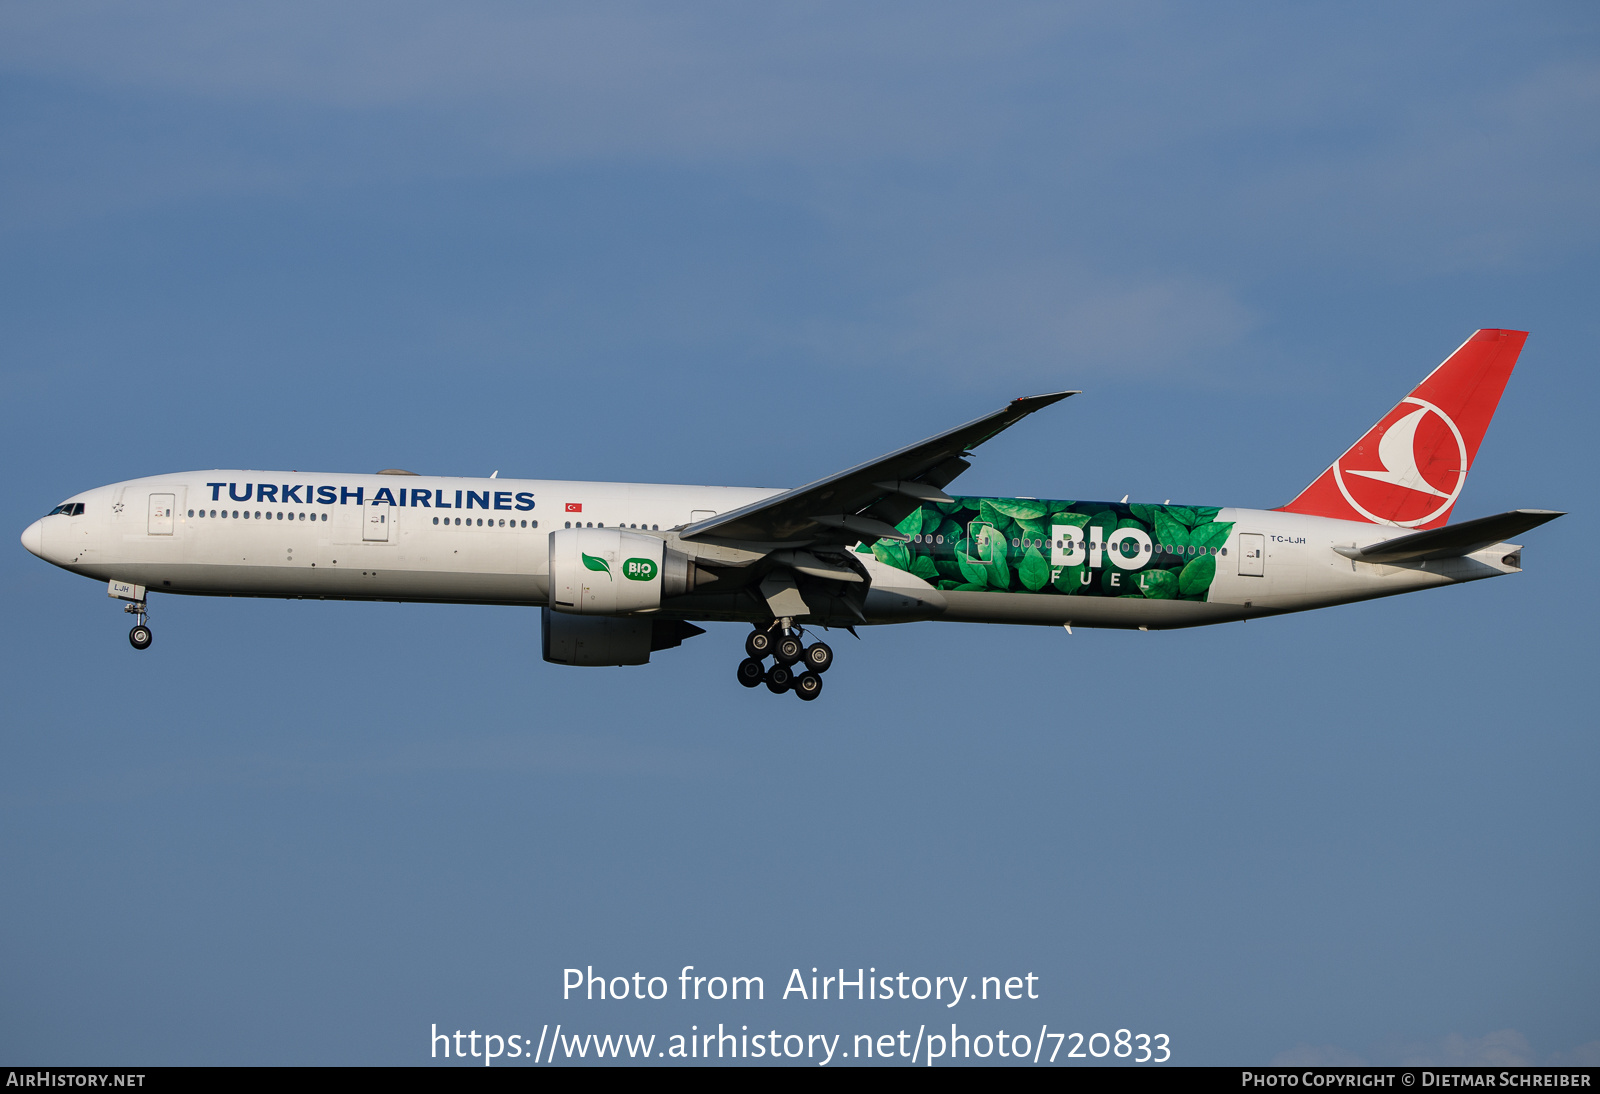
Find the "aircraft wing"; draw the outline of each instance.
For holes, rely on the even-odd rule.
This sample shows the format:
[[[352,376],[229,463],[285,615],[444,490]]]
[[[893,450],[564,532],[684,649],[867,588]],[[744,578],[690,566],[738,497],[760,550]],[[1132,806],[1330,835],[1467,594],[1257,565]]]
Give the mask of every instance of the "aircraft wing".
[[[970,451],[1030,414],[1080,392],[1068,391],[1018,398],[1000,410],[881,457],[776,496],[687,526],[679,534],[683,539],[801,544],[829,538],[843,543],[908,538],[893,527],[921,503],[951,501],[941,489],[969,466]]]
[[[1379,542],[1365,547],[1335,547],[1338,553],[1361,562],[1390,564],[1465,556],[1483,548],[1502,542],[1560,516],[1562,512],[1530,509],[1513,511],[1445,526]]]

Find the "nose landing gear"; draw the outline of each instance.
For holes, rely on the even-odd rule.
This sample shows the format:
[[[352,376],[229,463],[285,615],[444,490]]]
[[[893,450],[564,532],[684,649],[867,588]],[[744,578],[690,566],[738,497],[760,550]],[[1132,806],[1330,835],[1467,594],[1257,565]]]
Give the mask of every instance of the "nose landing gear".
[[[136,618],[136,625],[129,631],[129,642],[137,650],[144,650],[150,647],[153,640],[153,635],[147,624],[147,607],[145,601],[140,600],[125,605],[124,612],[135,614]]]
[[[831,647],[821,642],[805,645],[803,631],[786,618],[766,630],[756,629],[746,639],[745,648],[748,655],[738,666],[737,677],[741,685],[750,688],[763,684],[775,695],[792,690],[802,701],[812,701],[822,693],[821,674],[831,667],[834,657]],[[770,656],[775,662],[771,668],[765,667],[764,660]]]

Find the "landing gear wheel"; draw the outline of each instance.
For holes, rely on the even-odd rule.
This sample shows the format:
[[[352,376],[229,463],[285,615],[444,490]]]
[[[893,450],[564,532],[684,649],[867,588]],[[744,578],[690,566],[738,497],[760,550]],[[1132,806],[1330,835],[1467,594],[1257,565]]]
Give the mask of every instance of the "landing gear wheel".
[[[801,641],[797,636],[787,634],[780,637],[775,644],[774,655],[778,662],[785,665],[791,665],[800,660],[803,654],[803,646]]]
[[[767,687],[773,694],[781,694],[790,689],[795,676],[788,667],[780,664],[775,666],[765,673],[765,682]]]
[[[808,670],[815,673],[821,673],[827,671],[833,663],[834,655],[830,647],[824,643],[819,642],[805,648],[802,660]]]
[[[140,624],[132,628],[129,633],[129,641],[134,648],[140,650],[146,649],[151,645],[153,638],[152,633],[147,626]]]
[[[820,676],[813,672],[804,672],[795,677],[791,687],[800,699],[807,701],[815,700],[821,693],[823,682]]]
[[[759,660],[771,654],[775,640],[773,635],[768,631],[755,630],[748,635],[745,644],[747,655],[751,658]]]
[[[764,681],[765,671],[763,663],[754,657],[741,661],[737,669],[737,679],[742,686],[749,688],[756,687]]]

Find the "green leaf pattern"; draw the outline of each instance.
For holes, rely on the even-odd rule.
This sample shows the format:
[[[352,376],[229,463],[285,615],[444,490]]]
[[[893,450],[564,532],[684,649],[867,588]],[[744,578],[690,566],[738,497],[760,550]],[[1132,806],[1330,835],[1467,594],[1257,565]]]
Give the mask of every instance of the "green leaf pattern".
[[[898,530],[914,539],[909,544],[885,540],[856,549],[945,590],[1205,601],[1233,530],[1233,523],[1217,521],[1220,509],[1204,507],[960,496],[950,502],[920,506],[899,522]],[[1083,538],[1103,545],[1116,530],[1135,529],[1145,533],[1159,550],[1133,556],[1140,564],[1124,571],[1103,557],[1100,568],[1051,566],[1053,528],[1062,524],[1083,529]]]

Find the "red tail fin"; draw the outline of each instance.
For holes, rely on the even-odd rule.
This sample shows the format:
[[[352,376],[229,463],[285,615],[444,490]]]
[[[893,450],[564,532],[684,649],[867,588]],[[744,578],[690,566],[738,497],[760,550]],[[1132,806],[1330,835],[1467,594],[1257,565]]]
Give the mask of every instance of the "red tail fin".
[[[1422,529],[1444,525],[1464,485],[1472,463],[1527,336],[1525,331],[1480,329],[1282,511]]]

